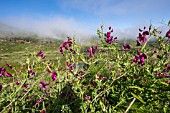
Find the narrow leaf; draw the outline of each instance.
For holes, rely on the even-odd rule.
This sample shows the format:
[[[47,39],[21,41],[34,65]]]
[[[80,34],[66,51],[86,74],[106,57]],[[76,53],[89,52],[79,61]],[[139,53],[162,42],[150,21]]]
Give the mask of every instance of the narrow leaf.
[[[134,98],[136,98],[144,104],[145,104],[147,103],[143,101],[142,98],[131,92],[131,94],[132,94]]]

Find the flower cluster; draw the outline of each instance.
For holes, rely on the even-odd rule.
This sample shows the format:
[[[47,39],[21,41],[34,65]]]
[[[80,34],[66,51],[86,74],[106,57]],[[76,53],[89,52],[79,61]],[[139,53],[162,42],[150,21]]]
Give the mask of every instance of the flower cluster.
[[[139,53],[139,55],[137,57],[136,54],[133,60],[133,62],[135,62],[139,64],[143,64],[142,65],[145,63],[145,59],[147,59],[147,56],[143,53]]]
[[[87,56],[92,57],[93,53],[94,55],[96,50],[97,50],[97,46],[92,46],[94,47],[91,47],[88,49],[89,53],[89,55]]]
[[[13,75],[9,73],[4,69],[6,68],[0,67],[0,77],[4,76],[9,77],[13,77]]]
[[[45,58],[45,55],[44,54],[41,50],[36,53],[43,59]]]
[[[34,76],[35,74],[34,70],[29,70],[28,73],[29,75]]]
[[[57,74],[56,72],[52,72],[51,74],[52,80],[53,81],[57,80],[57,76],[56,78]]]
[[[127,44],[126,44],[122,46],[122,50],[127,50],[131,49],[131,46]]]
[[[74,65],[70,64],[67,62],[66,61],[66,66],[68,66],[69,70],[73,70],[74,69]]]
[[[41,86],[42,90],[45,90],[46,89],[48,84],[45,82],[41,81],[40,84],[40,88]]]
[[[113,30],[110,26],[109,29],[110,31],[105,34],[105,35],[107,38],[105,40],[107,44],[111,44],[112,43],[114,39],[112,35],[111,37],[111,32],[112,34]]]
[[[139,29],[140,32],[138,37],[136,38],[138,39],[137,42],[137,46],[140,46],[140,43],[142,43],[146,42],[147,39],[146,36],[149,35],[149,31],[146,31],[144,26],[144,30]]]
[[[64,56],[63,52],[64,48],[66,50],[69,50],[72,54],[76,54],[76,52],[71,48],[72,44],[72,39],[70,37],[66,37],[69,39],[67,41],[63,42],[61,46],[59,48],[59,52],[61,52]]]
[[[76,75],[76,77],[80,75],[83,75],[83,71],[79,71]]]

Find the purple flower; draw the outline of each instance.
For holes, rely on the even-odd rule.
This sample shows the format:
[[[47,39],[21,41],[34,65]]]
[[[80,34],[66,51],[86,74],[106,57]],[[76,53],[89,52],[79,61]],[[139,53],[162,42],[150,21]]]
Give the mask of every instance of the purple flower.
[[[45,90],[46,89],[48,84],[45,82],[41,81],[40,84],[40,88],[41,86],[42,90]]]
[[[11,70],[12,68],[12,66],[8,64],[5,65],[10,68]]]
[[[46,113],[46,110],[44,109],[40,112],[42,113]]]
[[[90,100],[91,97],[87,95],[85,95],[85,99],[88,100]]]
[[[90,82],[93,87],[95,87],[95,83],[92,79]]]
[[[111,36],[111,32],[112,34],[113,30],[110,26],[109,28],[109,32],[105,33],[106,39],[105,40],[107,44],[111,44],[113,41],[113,40],[117,41],[112,37],[114,36]]]
[[[143,34],[144,36],[149,35],[149,31],[144,31]]]
[[[51,93],[50,91],[49,91],[44,93],[47,95]]]
[[[147,38],[146,40],[146,35],[149,35],[149,31],[144,30],[145,31],[142,30],[139,31],[142,32],[143,31],[143,33],[139,33],[139,36],[136,38],[139,39],[140,42],[142,43],[146,42]],[[140,45],[137,41],[137,46],[141,46]],[[145,27],[144,28],[145,30]]]
[[[71,49],[72,43],[71,39],[72,40],[70,37],[66,37],[68,38],[68,41],[64,41],[61,46],[60,46],[58,50],[60,50],[58,51],[64,55],[63,52],[64,48],[66,50],[70,50],[70,51],[72,54],[76,54],[76,52],[72,49]]]
[[[144,53],[140,53],[139,56],[140,58],[144,57],[146,60],[147,57]]]
[[[139,64],[143,64],[142,65],[145,63],[145,59],[147,59],[147,56],[143,53],[139,53],[139,55],[137,57],[136,54],[133,60],[133,62],[135,62]]]
[[[1,91],[3,87],[2,86],[0,83],[0,91]]]
[[[13,77],[13,75],[7,72],[5,72],[5,76],[9,77]]]
[[[141,46],[141,44],[137,39],[137,43],[136,46]]]
[[[111,35],[111,32],[107,32],[106,35],[108,37],[112,36]]]
[[[50,73],[51,73],[50,67],[49,69],[47,66],[46,71]]]
[[[39,100],[38,100],[34,106],[35,107],[40,103],[44,101],[46,99],[43,98]]]
[[[166,37],[170,38],[170,29],[168,32],[167,30]]]
[[[5,68],[0,67],[0,77],[3,76],[5,76],[5,72],[6,72]]]
[[[53,81],[57,80],[57,76],[56,78],[57,74],[56,72],[52,72],[51,74],[52,78],[52,82]]]
[[[107,44],[111,44],[113,41],[113,36],[110,36],[106,38],[106,42]]]
[[[72,49],[70,49],[70,51],[72,54],[76,54],[76,52]]]
[[[66,61],[66,66],[68,66],[69,70],[73,70],[74,68],[74,66],[70,64],[67,62]]]
[[[131,49],[130,45],[126,44],[127,45],[123,45],[122,48],[123,50],[127,50]]]
[[[17,81],[16,84],[17,85],[21,84]]]
[[[87,56],[92,57],[93,53],[94,55],[96,50],[97,50],[97,46],[93,47],[91,47],[88,49],[89,53],[89,55]]]
[[[30,75],[34,76],[35,74],[34,70],[30,70],[29,72],[29,76]]]
[[[45,58],[45,55],[44,54],[41,50],[36,53],[43,59]]]
[[[170,75],[165,72],[164,74],[163,74],[165,78],[170,78]]]
[[[137,58],[139,57],[135,55],[134,60],[133,58],[133,62],[137,62],[139,58]]]
[[[145,36],[143,36],[140,32],[138,37],[136,37],[140,40],[139,41],[143,43],[143,42],[147,42],[145,41],[147,40]]]
[[[109,26],[109,30],[111,30],[111,26]]]
[[[63,47],[61,45],[59,48],[59,52],[63,53],[61,52],[63,52]]]
[[[25,84],[21,87],[24,88],[30,88],[30,85],[29,84]]]

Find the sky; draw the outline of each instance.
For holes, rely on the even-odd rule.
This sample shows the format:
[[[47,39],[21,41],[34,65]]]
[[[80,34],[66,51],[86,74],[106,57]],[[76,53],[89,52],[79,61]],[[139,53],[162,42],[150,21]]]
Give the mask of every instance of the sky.
[[[167,23],[170,19],[170,12],[169,14],[170,9],[169,4],[170,6],[170,0],[111,0],[0,0],[0,22],[13,26],[29,31],[39,33],[37,34],[45,35],[57,38],[57,34],[63,33],[69,35],[77,35],[78,37],[85,38],[90,37],[90,35],[96,35],[96,31],[102,24],[106,30],[110,25],[114,30],[114,34],[121,38],[131,38],[135,37],[138,33],[138,28],[142,28],[151,24],[156,25],[162,25],[162,23]]]

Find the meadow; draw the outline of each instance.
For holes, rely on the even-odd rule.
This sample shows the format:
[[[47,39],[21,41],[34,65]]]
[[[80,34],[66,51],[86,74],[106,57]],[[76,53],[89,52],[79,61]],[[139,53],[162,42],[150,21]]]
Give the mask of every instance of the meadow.
[[[76,43],[76,37],[67,37],[67,39],[63,41],[59,40],[55,41],[21,41],[21,39],[9,40],[1,40],[0,43],[0,112],[3,113],[75,113],[81,112],[86,113],[141,113],[145,112],[148,113],[152,112],[157,113],[166,113],[170,112],[170,52],[170,30],[164,35],[162,35],[162,31],[151,25],[149,27],[139,28],[139,35],[136,39],[127,41],[120,41],[119,38],[114,36],[114,28],[101,26],[97,31],[98,37],[101,43],[93,43],[93,45],[87,46],[80,45]],[[170,22],[166,25],[170,27]]]

